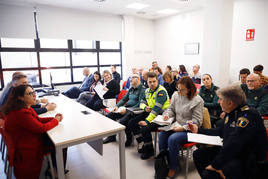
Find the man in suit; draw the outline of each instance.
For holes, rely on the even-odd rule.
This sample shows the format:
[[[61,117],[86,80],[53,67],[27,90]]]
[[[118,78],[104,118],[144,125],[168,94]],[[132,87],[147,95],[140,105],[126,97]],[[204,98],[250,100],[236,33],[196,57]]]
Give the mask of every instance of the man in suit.
[[[113,78],[119,85],[120,83],[120,79],[121,81],[120,75],[116,70],[116,65],[111,65],[111,70]]]
[[[75,86],[71,88],[65,92],[61,93],[64,95],[70,98],[75,99],[79,97],[80,93],[82,93],[84,91],[88,91],[93,82],[93,76],[90,72],[89,68],[86,68],[86,66],[83,70],[83,74],[85,77],[81,85],[78,87]]]

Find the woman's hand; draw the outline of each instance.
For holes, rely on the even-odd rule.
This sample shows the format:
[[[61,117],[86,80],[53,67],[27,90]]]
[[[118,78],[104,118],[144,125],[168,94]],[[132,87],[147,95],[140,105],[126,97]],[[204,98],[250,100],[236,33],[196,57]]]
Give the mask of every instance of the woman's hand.
[[[61,122],[63,118],[63,115],[59,113],[57,114],[56,114],[55,118],[59,121],[57,122]]]
[[[214,171],[220,174],[221,178],[226,179],[225,175],[224,175],[222,170],[218,170],[212,167],[212,165],[210,165],[206,167],[206,170]]]
[[[108,88],[107,87],[103,87],[104,92],[105,91],[108,91]]]
[[[180,132],[184,131],[184,128],[183,127],[175,126],[175,128],[174,126],[172,130],[175,132]]]
[[[189,130],[193,133],[197,133],[198,131],[198,126],[195,124],[189,122],[188,125]]]

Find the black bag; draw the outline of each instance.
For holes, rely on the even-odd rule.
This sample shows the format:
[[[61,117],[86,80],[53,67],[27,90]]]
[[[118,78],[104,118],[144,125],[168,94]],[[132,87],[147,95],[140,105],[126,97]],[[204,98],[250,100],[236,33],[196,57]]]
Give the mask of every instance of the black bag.
[[[163,151],[159,153],[155,159],[154,168],[155,166],[155,179],[165,179],[167,177],[169,169],[169,152],[167,151]]]

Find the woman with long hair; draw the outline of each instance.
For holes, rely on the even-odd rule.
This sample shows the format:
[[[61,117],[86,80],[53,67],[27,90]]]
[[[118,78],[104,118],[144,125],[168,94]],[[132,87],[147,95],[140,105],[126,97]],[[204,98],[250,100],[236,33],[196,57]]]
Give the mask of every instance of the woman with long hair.
[[[36,113],[31,107],[31,105],[35,104],[36,98],[36,94],[31,85],[21,85],[16,87],[12,90],[11,94],[8,99],[4,106],[2,107],[1,111],[5,116],[5,128],[8,134],[10,135],[14,145],[15,150],[14,163],[14,172],[17,179],[35,179],[39,178],[40,173],[42,165],[43,157],[45,152],[44,137],[46,132],[51,129],[58,125],[58,123],[62,120],[63,116],[60,114],[56,114],[55,118],[51,117],[45,118],[38,117]]]
[[[93,82],[89,89],[89,91],[82,92],[79,96],[77,100],[77,102],[82,103],[80,104],[86,105],[86,103],[97,93],[94,90],[95,86],[99,83],[100,83],[101,78],[101,74],[97,71],[95,71],[93,75],[94,75],[93,78]]]
[[[168,177],[173,177],[178,167],[178,155],[180,147],[184,144],[188,142],[187,139],[187,133],[188,127],[187,123],[192,122],[196,124],[200,127],[203,121],[203,102],[202,98],[198,95],[196,95],[196,88],[191,78],[189,77],[183,77],[177,82],[176,86],[178,91],[172,95],[171,104],[167,110],[163,114],[163,120],[167,120],[174,117],[174,120],[177,124],[168,131],[164,131],[160,133],[159,138],[159,150],[160,152],[164,151],[168,149],[169,151],[169,168]]]

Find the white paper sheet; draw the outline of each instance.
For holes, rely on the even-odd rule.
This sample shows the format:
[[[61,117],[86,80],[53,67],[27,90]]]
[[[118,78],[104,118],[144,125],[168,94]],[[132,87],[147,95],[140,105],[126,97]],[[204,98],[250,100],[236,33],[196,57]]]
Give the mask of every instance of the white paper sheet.
[[[173,122],[174,118],[170,118],[167,120],[166,121],[164,120],[162,115],[158,115],[151,121],[153,122],[160,125],[169,125]]]
[[[182,127],[177,121],[169,125],[157,128],[160,130],[169,131],[169,130],[173,130],[174,127]]]
[[[189,142],[193,142],[205,144],[217,145],[218,146],[223,146],[222,140],[223,139],[218,136],[211,136],[202,134],[188,133],[187,132],[188,140]]]
[[[107,91],[103,90],[104,86],[102,84],[98,83],[95,87],[94,89],[101,99],[104,99],[103,96]]]

